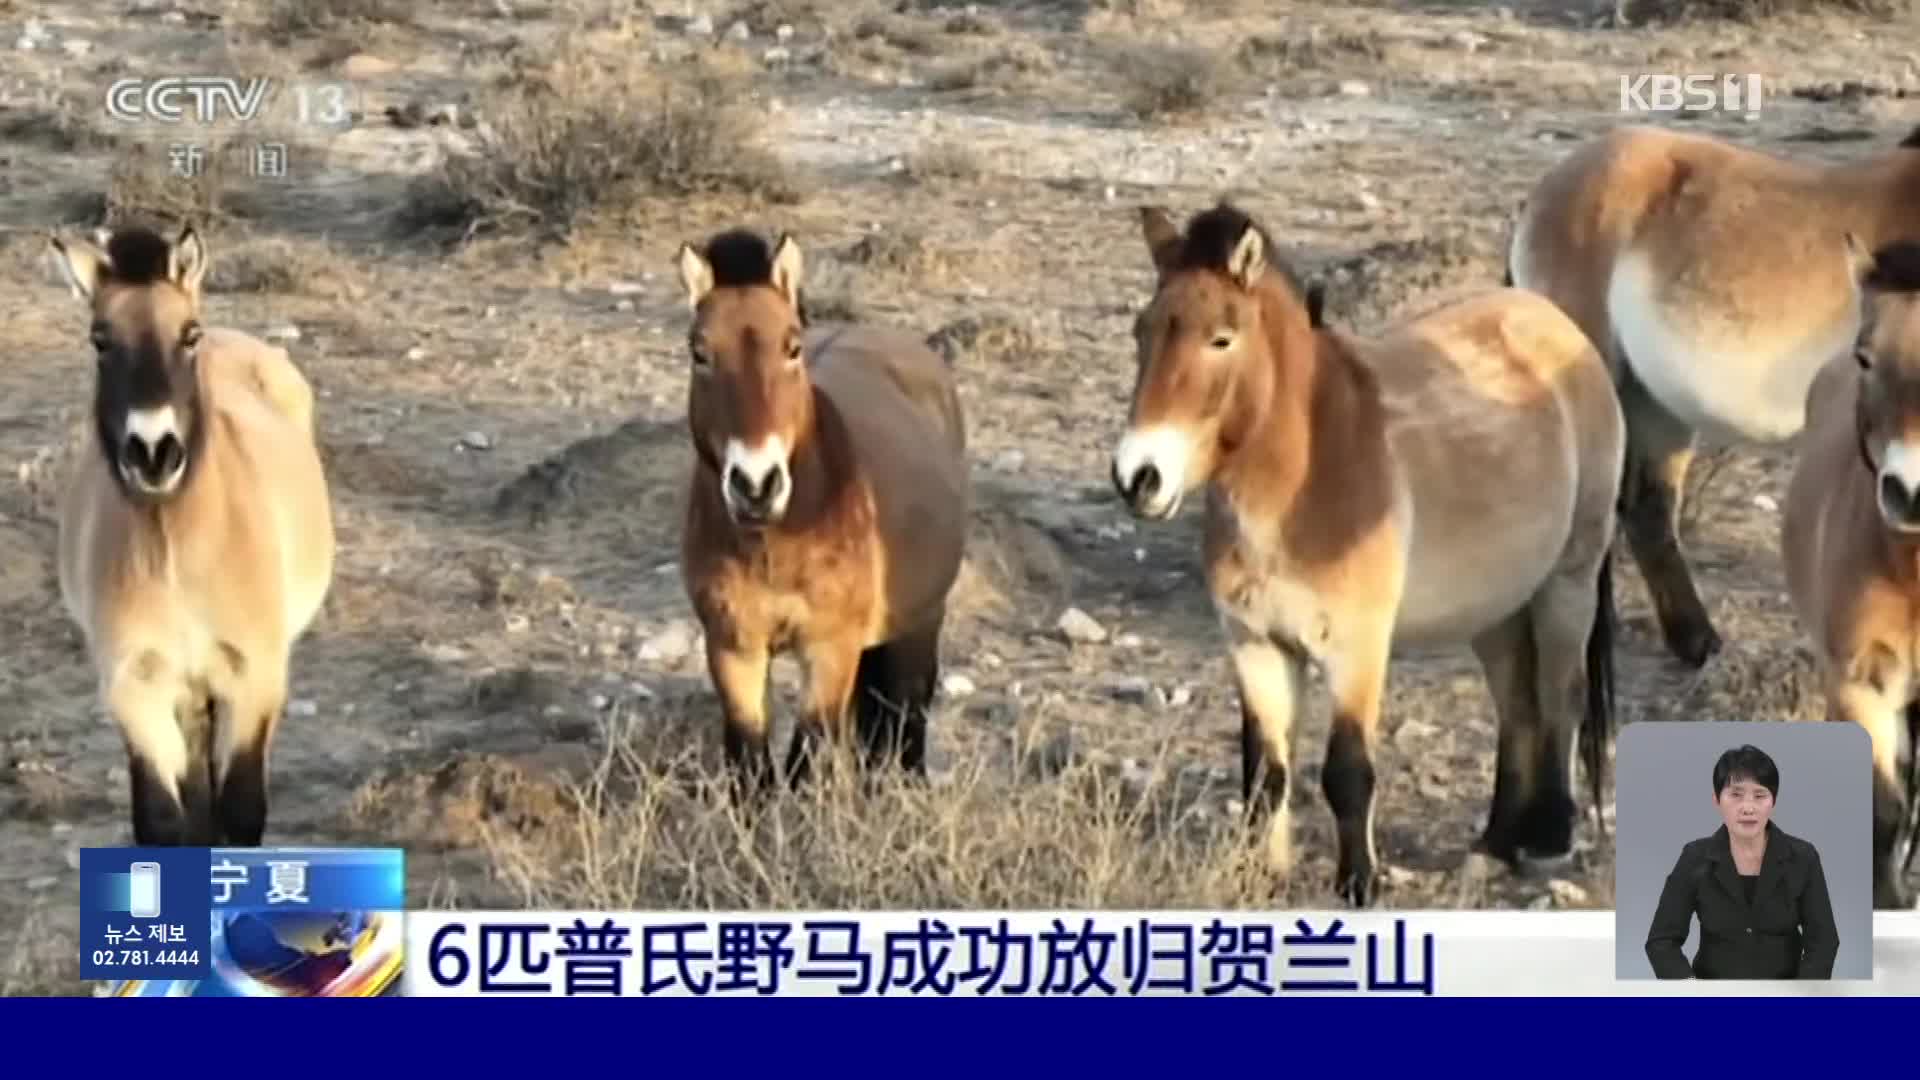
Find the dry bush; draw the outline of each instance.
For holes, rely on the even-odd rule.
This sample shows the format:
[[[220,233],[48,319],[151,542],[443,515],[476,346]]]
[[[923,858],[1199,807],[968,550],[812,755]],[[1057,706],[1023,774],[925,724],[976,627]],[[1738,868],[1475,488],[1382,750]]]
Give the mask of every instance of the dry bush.
[[[405,232],[452,229],[464,235],[507,227],[531,225],[561,239],[569,235],[584,215],[646,197],[738,193],[782,203],[797,201],[804,193],[789,169],[756,141],[766,116],[746,103],[745,79],[703,63],[690,72],[657,76],[644,66],[582,63],[557,66],[547,80],[510,89],[493,107],[480,110],[484,120],[472,152],[451,153],[442,167],[413,183],[398,223]]]
[[[1129,778],[1092,763],[1070,761],[1056,740],[1038,739],[992,766],[984,754],[926,786],[883,775],[863,791],[847,769],[826,769],[802,792],[779,795],[755,822],[733,808],[719,763],[702,760],[678,725],[664,724],[614,735],[598,768],[582,781],[554,785],[524,776],[492,780],[462,802],[485,809],[461,817],[492,864],[527,907],[623,910],[810,910],[1112,908],[1250,909],[1271,906],[1285,889],[1260,868],[1235,819],[1198,801],[1194,784],[1162,779],[1178,772],[1136,770]]]
[[[1213,104],[1224,88],[1217,56],[1209,50],[1176,45],[1143,45],[1118,50],[1113,58],[1117,71],[1131,82],[1125,96],[1129,109],[1143,120],[1166,119],[1189,116],[1202,112]]]
[[[113,133],[102,129],[95,121],[95,110],[79,105],[72,97],[49,94],[39,103],[28,106],[0,105],[0,142],[20,143],[59,153],[70,153],[110,149],[118,143]]]
[[[412,25],[414,21],[413,7],[399,0],[271,0],[266,13],[265,31],[273,41],[283,44],[301,37],[363,28],[368,25]]]
[[[1260,76],[1272,78],[1296,74],[1302,71],[1356,62],[1374,63],[1385,59],[1385,41],[1372,30],[1351,31],[1327,29],[1317,24],[1304,33],[1250,35],[1243,39],[1235,52],[1235,58],[1242,68]]]
[[[1911,14],[1919,10],[1912,0],[1624,0],[1615,9],[1629,23],[1652,23],[1697,20],[1724,20],[1751,21],[1789,14],[1828,13],[1893,18]]]
[[[105,195],[104,224],[112,227],[136,223],[194,226],[203,230],[228,217],[226,203],[236,176],[244,175],[245,167],[236,160],[244,148],[225,143],[204,146],[198,174],[185,176],[176,171],[168,147],[145,143],[129,146],[111,166]]]
[[[953,59],[938,63],[926,78],[928,88],[937,92],[951,92],[980,89],[991,90],[1020,90],[1056,72],[1057,65],[1054,55],[1043,46],[1027,38],[1014,38],[994,47],[985,57]]]
[[[940,141],[924,144],[906,159],[907,175],[920,182],[959,182],[978,180],[985,171],[984,164],[978,154],[965,144],[951,141]]]

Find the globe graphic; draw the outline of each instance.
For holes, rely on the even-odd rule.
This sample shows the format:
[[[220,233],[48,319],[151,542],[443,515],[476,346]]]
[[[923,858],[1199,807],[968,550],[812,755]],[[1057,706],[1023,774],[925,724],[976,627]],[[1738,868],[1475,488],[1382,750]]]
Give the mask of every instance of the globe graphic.
[[[394,917],[380,913],[304,911],[277,912],[245,911],[222,915],[216,922],[213,955],[217,974],[237,991],[260,996],[371,996],[388,991],[397,966],[389,963],[389,941],[397,928],[383,925]]]

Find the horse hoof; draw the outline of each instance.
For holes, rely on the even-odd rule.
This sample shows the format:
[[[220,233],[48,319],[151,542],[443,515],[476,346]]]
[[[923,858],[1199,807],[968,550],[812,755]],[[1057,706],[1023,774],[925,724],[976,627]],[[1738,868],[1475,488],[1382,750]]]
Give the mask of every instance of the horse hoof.
[[[1552,853],[1545,853],[1522,850],[1516,860],[1515,869],[1521,876],[1531,878],[1547,878],[1564,876],[1564,872],[1573,864],[1573,855],[1571,851]]]
[[[1668,648],[1675,657],[1692,669],[1699,670],[1721,652],[1724,646],[1723,639],[1710,624],[1704,622],[1675,627],[1667,635]]]
[[[1366,908],[1372,906],[1376,888],[1375,876],[1371,873],[1360,873],[1348,872],[1342,874],[1337,890],[1338,894],[1345,903],[1354,908]]]

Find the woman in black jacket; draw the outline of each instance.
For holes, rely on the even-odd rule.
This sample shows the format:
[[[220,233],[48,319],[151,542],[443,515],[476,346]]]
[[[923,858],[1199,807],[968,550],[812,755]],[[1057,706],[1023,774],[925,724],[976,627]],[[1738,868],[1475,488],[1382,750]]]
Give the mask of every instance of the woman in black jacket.
[[[1784,832],[1770,820],[1779,788],[1779,771],[1770,757],[1756,747],[1745,745],[1724,752],[1713,769],[1714,800],[1725,824],[1711,835],[1686,843],[1664,885],[1645,945],[1654,972],[1660,979],[1830,979],[1839,941],[1819,854],[1813,844]],[[1695,916],[1700,920],[1700,943],[1690,963],[1681,949]]]

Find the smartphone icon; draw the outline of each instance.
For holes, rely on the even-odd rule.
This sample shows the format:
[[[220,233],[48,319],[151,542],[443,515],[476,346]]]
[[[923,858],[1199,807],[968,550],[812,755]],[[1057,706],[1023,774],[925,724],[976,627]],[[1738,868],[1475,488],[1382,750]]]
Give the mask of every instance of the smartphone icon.
[[[159,916],[161,905],[161,888],[160,865],[155,862],[133,862],[130,867],[130,914],[136,918],[154,918]]]

